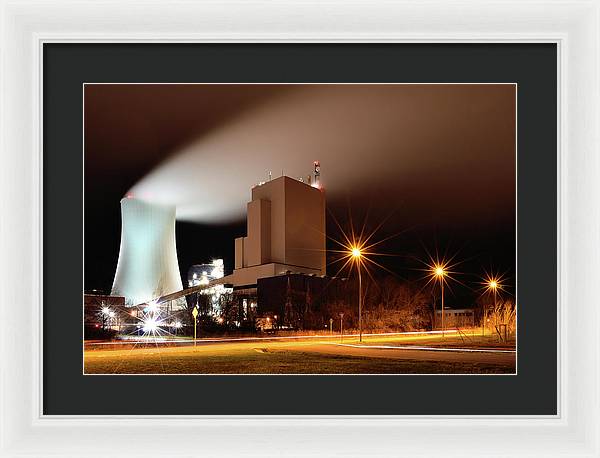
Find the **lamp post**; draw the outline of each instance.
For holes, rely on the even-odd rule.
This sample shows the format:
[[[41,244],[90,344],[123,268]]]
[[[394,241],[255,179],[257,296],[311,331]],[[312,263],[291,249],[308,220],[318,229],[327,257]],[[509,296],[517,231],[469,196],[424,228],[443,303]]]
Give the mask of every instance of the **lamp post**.
[[[361,264],[361,256],[362,254],[360,248],[354,246],[351,251],[352,258],[356,261],[358,273],[359,291],[359,342],[362,342],[362,289],[361,268],[360,270]]]
[[[436,278],[440,281],[441,291],[441,311],[442,333],[442,337],[446,336],[445,335],[444,314],[445,316],[444,307],[444,276],[447,275],[443,265],[434,265],[434,274]]]
[[[194,320],[194,347],[196,347],[197,328],[197,324],[198,308],[196,307],[194,307],[192,311],[192,313]]]
[[[344,313],[342,312],[339,313],[340,321],[340,342],[343,342],[343,319]]]
[[[487,287],[489,291],[492,291],[494,299],[494,309],[498,308],[497,307],[497,297],[498,281],[493,278],[488,281]],[[485,335],[485,327],[486,319],[487,317],[485,303],[484,306],[484,313],[482,327],[482,336]]]

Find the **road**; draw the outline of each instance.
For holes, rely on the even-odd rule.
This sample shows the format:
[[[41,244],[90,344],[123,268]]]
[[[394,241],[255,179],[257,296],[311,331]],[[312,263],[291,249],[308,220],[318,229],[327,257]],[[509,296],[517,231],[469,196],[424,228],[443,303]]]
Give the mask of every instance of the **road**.
[[[471,348],[455,348],[450,351],[443,351],[435,347],[429,347],[415,346],[414,349],[408,346],[403,346],[399,347],[387,346],[384,349],[377,346],[372,346],[353,344],[348,345],[344,344],[326,344],[322,345],[314,345],[304,349],[304,351],[311,352],[327,353],[335,355],[342,354],[348,356],[353,356],[375,358],[384,358],[408,360],[423,361],[448,362],[465,362],[510,365],[515,363],[515,353],[511,350],[503,350],[489,349],[473,351]]]
[[[473,339],[464,341],[456,336],[442,338],[438,335],[418,335],[380,334],[365,337],[362,344],[355,335],[343,339],[320,336],[309,336],[290,338],[265,338],[201,339],[195,346],[188,339],[174,342],[129,342],[116,344],[90,343],[86,344],[84,355],[85,373],[145,373],[212,374],[227,373],[286,374],[329,373],[333,374],[360,373],[515,373],[516,353],[514,347],[498,344],[492,340]]]

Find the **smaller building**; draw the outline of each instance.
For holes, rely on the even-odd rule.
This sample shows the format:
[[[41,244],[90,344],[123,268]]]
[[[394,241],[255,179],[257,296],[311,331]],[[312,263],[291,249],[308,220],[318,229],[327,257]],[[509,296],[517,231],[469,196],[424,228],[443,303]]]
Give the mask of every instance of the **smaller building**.
[[[208,285],[210,281],[224,277],[224,263],[222,259],[214,259],[209,263],[192,265],[188,271],[188,287],[191,287],[201,285]]]
[[[188,287],[192,287],[204,285],[208,285],[213,282],[211,286],[193,295],[191,299],[199,309],[201,313],[205,315],[218,316],[221,314],[221,299],[224,295],[232,292],[232,289],[223,284],[214,281],[224,278],[224,263],[222,259],[214,259],[209,263],[192,265],[188,271]]]
[[[96,293],[86,294],[84,296],[84,326],[99,329],[110,329],[119,330],[123,325],[123,316],[125,313],[126,302],[124,296],[115,296]]]
[[[473,308],[444,308],[444,328],[459,327],[470,327],[475,326],[475,314]],[[441,309],[436,309],[435,329],[441,329],[442,325],[442,313]]]

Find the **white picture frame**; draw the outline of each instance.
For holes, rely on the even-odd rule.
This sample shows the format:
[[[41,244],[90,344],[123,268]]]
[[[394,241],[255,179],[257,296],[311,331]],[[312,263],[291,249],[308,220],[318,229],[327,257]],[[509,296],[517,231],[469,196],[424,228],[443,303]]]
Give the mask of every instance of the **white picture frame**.
[[[0,456],[345,456],[559,456],[600,457],[600,315],[597,291],[600,268],[600,120],[598,115],[600,96],[600,3],[596,0],[462,1],[392,2],[377,0],[311,2],[295,1],[199,1],[195,2],[119,1],[1,1],[1,21],[0,300],[0,397]],[[559,333],[558,414],[553,416],[381,416],[107,416],[51,416],[42,414],[42,132],[42,45],[51,42],[479,42],[549,42],[558,44],[558,157],[547,156],[558,164],[558,311]]]

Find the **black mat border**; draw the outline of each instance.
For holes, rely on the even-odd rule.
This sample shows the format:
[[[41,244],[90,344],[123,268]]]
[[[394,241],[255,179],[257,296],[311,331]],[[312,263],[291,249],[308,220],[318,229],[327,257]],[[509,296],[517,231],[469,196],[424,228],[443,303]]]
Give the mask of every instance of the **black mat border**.
[[[557,47],[552,44],[52,44],[44,44],[44,282],[44,360],[43,389],[45,414],[282,414],[553,415],[557,408],[557,297],[556,218],[557,200]],[[519,372],[514,376],[83,376],[81,345],[82,225],[82,85],[88,82],[518,82],[518,226]],[[158,397],[168,402],[140,402]]]

